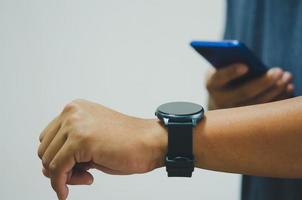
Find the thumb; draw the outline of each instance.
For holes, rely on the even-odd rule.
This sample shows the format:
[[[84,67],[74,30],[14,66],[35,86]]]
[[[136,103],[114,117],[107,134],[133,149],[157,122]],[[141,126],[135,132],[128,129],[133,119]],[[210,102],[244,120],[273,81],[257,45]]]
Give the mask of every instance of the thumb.
[[[90,185],[92,184],[94,179],[91,173],[90,173],[86,171],[77,170],[73,170],[69,175],[67,182],[67,184],[72,185]]]
[[[209,77],[208,82],[208,86],[211,87],[218,88],[223,87],[231,81],[240,77],[244,75],[248,72],[248,68],[247,65],[243,64],[234,64],[227,66],[217,70]]]

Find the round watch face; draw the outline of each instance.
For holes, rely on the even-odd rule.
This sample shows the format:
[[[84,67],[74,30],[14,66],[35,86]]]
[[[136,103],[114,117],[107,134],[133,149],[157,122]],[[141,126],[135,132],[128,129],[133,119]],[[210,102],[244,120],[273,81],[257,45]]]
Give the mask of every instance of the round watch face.
[[[172,102],[170,103],[162,104],[162,105],[158,107],[157,111],[158,111],[165,114],[172,115],[180,115],[184,116],[189,115],[193,115],[198,113],[203,112],[203,110],[202,106],[199,105],[194,103],[186,102]]]

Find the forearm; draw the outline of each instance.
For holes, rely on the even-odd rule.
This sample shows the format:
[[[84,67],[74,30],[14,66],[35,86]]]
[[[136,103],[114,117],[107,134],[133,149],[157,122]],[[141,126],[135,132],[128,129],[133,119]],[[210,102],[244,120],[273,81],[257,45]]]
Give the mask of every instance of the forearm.
[[[196,128],[194,134],[194,152],[196,159],[197,167],[213,170],[264,176],[285,177],[302,178],[302,97],[271,103],[252,106],[210,111],[205,114],[205,118]]]

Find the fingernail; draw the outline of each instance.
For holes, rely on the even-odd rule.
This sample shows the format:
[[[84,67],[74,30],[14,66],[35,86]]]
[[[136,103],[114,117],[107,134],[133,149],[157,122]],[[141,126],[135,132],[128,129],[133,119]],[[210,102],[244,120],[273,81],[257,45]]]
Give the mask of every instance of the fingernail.
[[[287,90],[290,92],[294,90],[294,85],[293,84],[289,84],[287,87]]]
[[[268,71],[268,75],[271,76],[273,80],[276,80],[280,78],[282,74],[282,70],[278,68],[273,68],[275,69],[271,69]]]
[[[237,67],[237,71],[239,74],[243,74],[247,72],[248,70],[247,66],[243,65],[241,65]]]
[[[291,73],[287,72],[286,72],[283,74],[282,81],[285,83],[289,82],[292,77]]]

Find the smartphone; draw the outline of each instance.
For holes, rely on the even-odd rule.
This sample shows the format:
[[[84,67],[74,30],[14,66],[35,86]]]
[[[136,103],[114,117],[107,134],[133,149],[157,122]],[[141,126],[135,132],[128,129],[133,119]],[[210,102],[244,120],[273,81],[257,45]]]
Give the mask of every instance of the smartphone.
[[[192,41],[191,46],[210,63],[217,69],[223,68],[235,63],[242,63],[247,65],[249,69],[248,73],[237,79],[230,82],[230,84],[238,84],[243,82],[257,77],[265,73],[268,69],[253,53],[247,46],[240,42],[236,40],[226,40],[224,41]]]

